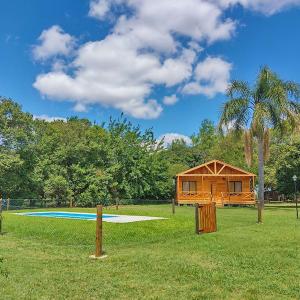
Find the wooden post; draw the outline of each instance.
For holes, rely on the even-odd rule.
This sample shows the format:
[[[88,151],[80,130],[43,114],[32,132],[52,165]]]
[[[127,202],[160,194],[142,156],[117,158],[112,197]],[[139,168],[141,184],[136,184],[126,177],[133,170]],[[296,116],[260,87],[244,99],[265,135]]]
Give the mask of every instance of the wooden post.
[[[8,211],[10,207],[10,198],[7,198],[6,209]]]
[[[197,204],[199,203],[195,204],[195,233],[198,234],[200,233],[199,222],[199,204]]]
[[[102,255],[102,207],[103,209],[102,205],[97,205],[97,209],[96,226],[96,248],[95,257],[101,257]]]
[[[95,254],[90,256],[91,259],[103,259],[107,257],[107,255],[103,255],[103,245],[102,226],[102,218],[103,206],[101,205],[97,205],[96,225],[96,241]]]
[[[227,183],[228,197],[228,203],[230,206],[230,199],[231,201],[230,194],[230,186],[229,177],[227,177]]]
[[[2,235],[3,234],[2,229],[2,218],[3,220],[2,213],[2,197],[0,197],[0,235]]]
[[[298,198],[296,194],[296,216],[298,220],[299,218],[298,205]]]
[[[172,201],[172,213],[175,214],[175,199],[173,196]]]
[[[176,199],[178,202],[177,195],[178,190],[177,187],[177,177],[175,177],[173,178],[174,192],[174,197],[172,199],[172,213],[175,214],[175,205]]]
[[[116,210],[120,209],[119,208],[119,198],[117,196],[116,201]]]

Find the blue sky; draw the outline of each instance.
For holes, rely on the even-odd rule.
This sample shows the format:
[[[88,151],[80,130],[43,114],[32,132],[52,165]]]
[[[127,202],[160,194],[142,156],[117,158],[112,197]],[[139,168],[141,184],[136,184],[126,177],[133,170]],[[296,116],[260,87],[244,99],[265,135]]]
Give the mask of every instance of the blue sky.
[[[0,6],[0,95],[12,98],[21,104],[25,110],[36,116],[61,117],[65,118],[76,115],[100,122],[107,121],[110,116],[118,117],[123,110],[130,120],[144,128],[153,127],[157,137],[166,133],[190,135],[197,130],[202,120],[208,118],[217,122],[222,104],[225,100],[224,91],[230,79],[240,79],[252,82],[261,66],[267,64],[285,79],[300,81],[300,39],[299,35],[300,21],[300,1],[294,0],[277,1],[261,0],[191,0],[179,1],[163,0],[158,2],[147,0],[84,0],[80,1],[60,0],[44,1],[2,0]]]

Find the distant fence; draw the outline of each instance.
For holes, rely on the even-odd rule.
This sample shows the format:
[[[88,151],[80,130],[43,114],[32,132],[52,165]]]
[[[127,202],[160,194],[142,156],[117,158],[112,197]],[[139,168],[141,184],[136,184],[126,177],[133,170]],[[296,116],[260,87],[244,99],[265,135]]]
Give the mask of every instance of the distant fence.
[[[31,208],[52,208],[75,207],[94,207],[97,205],[103,205],[103,207],[111,207],[113,206],[117,208],[121,205],[149,205],[170,204],[174,202],[174,200],[167,200],[145,199],[131,199],[109,200],[94,200],[92,205],[83,205],[73,200],[57,199],[12,199],[8,198],[6,199],[2,199],[2,204],[1,206],[3,210],[17,210]]]

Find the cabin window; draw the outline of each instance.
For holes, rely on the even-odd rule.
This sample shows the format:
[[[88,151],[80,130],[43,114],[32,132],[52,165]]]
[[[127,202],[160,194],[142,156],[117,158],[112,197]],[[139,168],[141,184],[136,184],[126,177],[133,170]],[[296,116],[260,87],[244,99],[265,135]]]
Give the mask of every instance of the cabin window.
[[[231,181],[230,184],[230,193],[241,193],[242,191],[242,182],[240,181]]]
[[[187,193],[191,194],[192,193],[196,193],[197,189],[196,188],[196,182],[194,181],[186,181],[182,182],[182,189],[183,193]]]

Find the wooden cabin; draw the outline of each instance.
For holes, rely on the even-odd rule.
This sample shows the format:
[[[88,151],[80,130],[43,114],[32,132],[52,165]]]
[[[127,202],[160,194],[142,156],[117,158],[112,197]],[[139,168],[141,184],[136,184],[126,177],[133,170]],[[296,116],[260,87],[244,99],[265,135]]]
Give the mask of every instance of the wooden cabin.
[[[256,201],[254,190],[254,184],[256,175],[218,160],[214,160],[198,166],[176,175],[176,200],[178,204],[193,204],[195,203],[204,204],[212,202],[216,202],[216,206],[222,206],[230,204],[247,205],[255,205]]]

